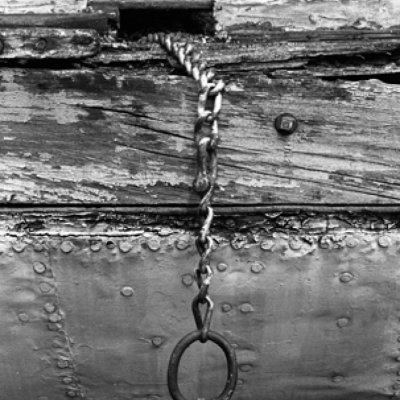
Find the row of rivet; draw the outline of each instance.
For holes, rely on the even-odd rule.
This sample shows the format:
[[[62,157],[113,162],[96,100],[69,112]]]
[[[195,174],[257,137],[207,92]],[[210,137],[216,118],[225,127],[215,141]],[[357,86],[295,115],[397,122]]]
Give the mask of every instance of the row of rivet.
[[[65,333],[61,333],[63,326],[63,318],[62,313],[57,304],[52,302],[46,302],[43,307],[46,314],[47,324],[48,331],[59,332],[60,334],[53,342],[52,348],[64,350],[67,348],[67,340]],[[70,398],[75,398],[79,396],[80,392],[76,379],[69,374],[64,374],[61,379],[62,383],[67,386],[65,394]],[[34,261],[32,268],[35,273],[43,277],[52,278],[53,276],[50,268],[48,268],[44,262],[38,261]],[[72,363],[69,357],[59,354],[57,357],[57,367],[63,370],[72,369]],[[53,289],[53,283],[43,280],[39,284],[40,289],[43,294],[49,294]],[[19,318],[22,320],[20,314]]]
[[[46,49],[48,45],[48,43],[46,39],[44,38],[40,38],[34,43],[33,48],[33,49],[39,53],[43,53]],[[0,38],[0,54],[2,54],[5,48],[5,43],[4,39]]]
[[[260,248],[265,251],[272,251],[277,248],[281,249],[286,246],[294,251],[299,251],[306,245],[310,245],[314,243],[318,243],[320,248],[325,249],[337,249],[346,247],[351,248],[358,247],[359,241],[356,237],[347,235],[343,236],[331,235],[326,235],[321,237],[316,236],[298,237],[291,237],[288,239],[281,237],[264,239],[260,241]],[[97,252],[102,249],[104,244],[107,249],[112,250],[118,247],[122,253],[129,253],[134,247],[133,241],[126,240],[122,240],[116,243],[114,240],[108,240],[104,243],[100,240],[90,240],[89,245],[90,251]],[[149,250],[156,252],[161,249],[162,243],[159,239],[155,237],[149,238],[141,238]],[[190,238],[179,239],[175,241],[175,247],[179,250],[183,251],[194,245],[194,240],[191,236]],[[254,246],[254,242],[248,243],[246,238],[237,238],[230,241],[231,247],[237,250],[250,246]],[[375,242],[382,248],[388,248],[392,243],[392,239],[387,235],[379,235]],[[67,254],[72,252],[75,248],[74,243],[70,240],[65,240],[60,243],[59,247],[61,251]],[[12,250],[18,253],[23,252],[28,244],[21,241],[12,244]],[[38,252],[43,251],[45,247],[43,243],[33,243],[33,249]],[[57,243],[52,243],[52,247],[57,247]]]

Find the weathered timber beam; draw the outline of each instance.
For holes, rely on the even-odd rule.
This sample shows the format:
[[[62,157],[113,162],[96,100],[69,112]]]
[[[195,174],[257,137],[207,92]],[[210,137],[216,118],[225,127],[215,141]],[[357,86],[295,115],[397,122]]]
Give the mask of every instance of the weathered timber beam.
[[[177,10],[182,9],[205,10],[212,10],[213,6],[213,0],[92,0],[87,3],[89,7],[94,7],[97,9],[107,8],[111,5],[116,5],[122,9],[152,10]]]
[[[0,13],[4,14],[27,13],[73,13],[82,12],[87,7],[87,0],[37,0],[33,1],[29,0],[0,0]]]
[[[102,34],[108,33],[108,20],[107,16],[99,13],[94,14],[86,13],[75,14],[14,14],[0,15],[0,29],[5,28],[19,28],[46,27],[68,29],[93,29]]]
[[[27,60],[46,59],[78,59],[93,56],[98,53],[100,46],[99,36],[96,31],[86,30],[60,29],[52,28],[2,28],[0,31],[0,60],[23,59]]]
[[[221,28],[230,33],[247,24],[263,25],[269,27],[281,27],[285,29],[294,30],[325,28],[337,28],[345,26],[352,26],[358,28],[386,28],[399,24],[400,16],[400,2],[396,0],[388,0],[384,2],[377,0],[349,0],[343,1],[331,0],[309,1],[275,0],[216,0],[215,7],[215,16]]]
[[[283,74],[296,72],[297,74],[321,76],[344,75],[363,75],[385,73],[394,73],[399,71],[400,29],[395,29],[374,31],[370,30],[362,31],[351,30],[303,32],[277,32],[253,29],[245,32],[239,36],[232,36],[228,43],[210,39],[205,43],[199,37],[188,37],[181,40],[192,40],[203,53],[209,64],[226,73],[236,73],[252,71],[258,71]],[[101,54],[91,61],[103,64],[138,62],[148,63],[149,60],[166,62],[168,58],[164,50],[157,45],[133,42],[131,43],[108,43],[103,45]]]
[[[193,125],[196,118],[196,85],[190,78],[164,75],[138,75],[118,69],[86,70],[35,70],[1,69],[0,73],[2,97],[0,108],[0,128],[2,144],[0,151],[0,199],[1,203],[34,204],[100,204],[139,205],[198,204],[198,196],[192,192],[192,181],[196,169],[193,139]],[[375,80],[356,82],[329,82],[317,80],[280,80],[254,75],[228,82],[221,118],[220,168],[215,203],[221,205],[293,204],[346,205],[391,205],[400,203],[399,159],[400,140],[397,134],[400,121],[400,87]],[[299,120],[299,130],[286,138],[277,133],[274,127],[274,119],[283,112],[293,113]]]

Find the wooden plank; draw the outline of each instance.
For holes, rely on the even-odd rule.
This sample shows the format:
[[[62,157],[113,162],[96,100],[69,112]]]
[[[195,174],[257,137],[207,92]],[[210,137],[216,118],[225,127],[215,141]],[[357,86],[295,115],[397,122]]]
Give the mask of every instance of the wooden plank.
[[[196,84],[188,78],[166,75],[141,75],[116,69],[88,70],[33,70],[1,69],[0,129],[2,141],[0,164],[1,201],[5,203],[100,204],[139,205],[198,204],[198,197],[192,191],[191,186],[195,171],[195,150],[193,144],[193,126],[196,116]],[[219,204],[253,205],[270,204],[398,204],[400,199],[398,170],[399,162],[400,140],[398,136],[400,87],[375,80],[357,82],[308,80],[272,80],[265,76],[257,75],[230,81],[224,98],[221,126],[220,170],[215,202]],[[273,127],[275,118],[286,111],[298,117],[299,129],[295,134],[284,138]]]
[[[331,76],[366,75],[396,73],[400,71],[400,63],[398,51],[400,44],[400,29],[381,30],[377,31],[369,30],[358,31],[354,30],[295,32],[271,31],[259,28],[243,27],[230,36],[228,43],[215,39],[209,39],[205,41],[203,37],[186,35],[181,39],[182,43],[186,40],[194,43],[210,65],[227,74],[245,74],[251,71],[261,71],[265,73],[281,75]],[[164,63],[171,60],[163,49],[156,45],[140,41],[128,43],[104,43],[100,55],[90,61],[95,65],[105,64],[143,63],[143,66],[148,66],[150,61],[157,63]]]
[[[86,30],[46,28],[2,28],[0,31],[0,41],[1,47],[0,56],[0,60],[25,59],[25,60],[48,59],[79,59],[95,55],[99,51],[100,47],[99,37],[96,31]]]
[[[108,20],[106,15],[98,14],[80,13],[82,14],[16,14],[0,15],[0,28],[42,27],[49,27],[67,29],[93,29],[102,34],[108,33]]]
[[[198,291],[193,278],[193,267],[199,261],[194,240],[195,227],[193,220],[184,218],[137,218],[119,219],[117,213],[72,215],[20,214],[16,210],[15,215],[0,215],[0,282],[2,351],[4,362],[0,366],[2,393],[8,400],[84,398],[100,400],[142,398],[168,399],[166,373],[169,355],[179,339],[195,328],[189,303]],[[356,215],[342,214],[337,216],[276,215],[270,218],[249,216],[239,219],[220,221],[214,231],[217,249],[212,256],[212,266],[216,270],[209,290],[216,305],[211,328],[221,333],[235,346],[239,365],[239,383],[235,395],[236,399],[313,400],[385,400],[397,393],[398,349],[400,293],[398,276],[400,235],[397,229],[359,229],[366,224],[389,223],[398,227],[398,216],[386,219]],[[223,354],[209,343],[202,345],[196,343],[188,350],[182,361],[179,379],[182,390],[197,397],[214,398],[223,384],[226,374]]]
[[[267,27],[281,27],[285,29],[294,30],[324,28],[337,28],[345,26],[352,26],[360,29],[381,27],[386,28],[399,24],[400,14],[400,3],[396,0],[387,0],[383,2],[379,0],[345,0],[341,1],[333,0],[307,1],[277,0],[216,0],[215,7],[215,16],[219,25],[219,29],[229,31],[235,31],[236,27],[246,24],[263,25]]]
[[[0,0],[0,13],[6,14],[33,13],[72,13],[84,11],[87,6],[87,0],[37,0],[33,1],[25,0]]]

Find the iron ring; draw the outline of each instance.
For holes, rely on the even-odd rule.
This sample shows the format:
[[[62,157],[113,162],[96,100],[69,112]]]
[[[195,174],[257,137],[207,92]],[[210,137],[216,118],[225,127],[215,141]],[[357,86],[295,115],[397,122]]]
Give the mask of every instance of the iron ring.
[[[178,371],[181,358],[186,349],[193,343],[197,341],[201,341],[201,331],[196,330],[196,331],[191,332],[182,338],[175,347],[170,357],[168,369],[168,389],[173,400],[186,400],[179,388],[178,381]],[[236,386],[238,374],[237,362],[234,348],[231,345],[222,335],[214,331],[209,331],[207,337],[222,349],[225,355],[227,362],[227,378],[225,386],[222,392],[211,400],[229,400],[234,392]]]

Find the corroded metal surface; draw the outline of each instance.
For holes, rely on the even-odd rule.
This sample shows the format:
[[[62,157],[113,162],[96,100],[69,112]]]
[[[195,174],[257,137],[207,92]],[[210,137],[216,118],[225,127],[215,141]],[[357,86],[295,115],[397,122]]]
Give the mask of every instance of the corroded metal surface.
[[[189,303],[196,291],[192,272],[198,259],[191,222],[182,220],[170,225],[153,224],[147,218],[125,227],[114,217],[115,225],[93,220],[84,222],[75,217],[65,221],[22,219],[13,225],[2,220],[1,251],[1,351],[4,362],[0,366],[1,393],[9,400],[29,399],[56,400],[70,397],[98,400],[167,399],[166,369],[170,352],[182,334],[195,329]],[[317,217],[312,228],[298,230],[277,227],[276,222],[279,218],[294,226],[302,220],[295,216],[288,218],[276,217],[273,230],[265,221],[258,225],[248,216],[249,227],[230,229],[231,220],[217,221],[218,230],[215,234],[217,248],[214,254],[215,282],[211,290],[216,303],[213,328],[223,333],[236,348],[240,368],[239,383],[234,399],[385,399],[398,393],[400,318],[399,268],[400,231],[387,228],[397,222],[386,220],[386,229],[379,224],[376,231],[358,228],[355,222],[350,228],[337,222],[336,227],[316,232]],[[185,353],[179,375],[182,391],[189,397],[194,392],[206,397],[217,393],[223,384],[226,372],[224,354],[211,344],[196,344]],[[336,220],[329,218],[332,227]]]

